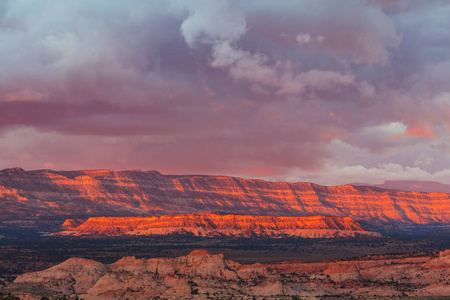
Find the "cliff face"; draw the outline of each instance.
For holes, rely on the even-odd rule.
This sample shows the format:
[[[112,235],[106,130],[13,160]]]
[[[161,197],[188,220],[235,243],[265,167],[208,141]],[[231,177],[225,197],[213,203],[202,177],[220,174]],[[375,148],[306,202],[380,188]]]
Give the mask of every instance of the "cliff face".
[[[148,217],[102,217],[90,218],[85,222],[79,225],[72,220],[66,220],[63,226],[68,230],[58,234],[65,235],[152,235],[187,234],[197,236],[249,237],[297,237],[322,238],[359,236],[364,235],[375,236],[379,234],[366,231],[350,217],[326,217],[322,216],[304,217],[289,217],[257,216],[213,213],[195,213],[193,214],[171,215]]]
[[[22,292],[35,293],[40,292],[49,295],[67,294],[85,299],[147,299],[151,297],[161,297],[171,299],[188,299],[221,298],[233,296],[263,296],[270,299],[291,296],[313,298],[325,295],[378,299],[384,296],[409,296],[413,297],[436,296],[448,296],[450,292],[450,254],[448,250],[437,254],[418,256],[401,255],[397,256],[375,256],[347,261],[333,261],[310,263],[295,261],[267,264],[244,265],[225,259],[222,254],[213,255],[204,250],[196,250],[186,256],[171,258],[137,259],[133,257],[125,257],[110,265],[104,265],[95,261],[78,258],[72,258],[47,270],[20,275],[9,288]]]
[[[419,224],[450,223],[450,194],[436,193],[406,192],[369,187],[360,187],[348,185],[328,187],[307,183],[270,182],[218,176],[165,176],[157,172],[96,170],[58,172],[49,170],[27,171],[20,169],[7,169],[0,172],[0,215],[26,216],[73,215],[131,216],[143,214],[150,215],[177,213],[189,213],[201,211],[223,211],[233,213],[259,215],[312,216],[316,215],[352,217],[358,220],[380,220],[389,222],[394,221]]]

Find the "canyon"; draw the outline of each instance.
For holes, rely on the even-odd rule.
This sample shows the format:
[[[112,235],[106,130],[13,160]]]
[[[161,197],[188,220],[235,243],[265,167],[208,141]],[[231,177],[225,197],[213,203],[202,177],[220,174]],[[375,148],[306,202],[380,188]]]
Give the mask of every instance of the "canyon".
[[[111,264],[104,264],[84,258],[71,258],[48,269],[19,276],[6,288],[25,299],[38,299],[42,296],[51,297],[66,295],[73,298],[77,296],[87,300],[116,299],[147,299],[153,297],[169,299],[220,299],[233,296],[254,297],[258,299],[291,299],[295,296],[311,299],[336,296],[351,299],[358,297],[365,299],[376,299],[406,297],[446,296],[450,294],[450,250],[442,251],[438,253],[417,253],[413,255],[375,255],[347,260],[310,263],[299,261],[289,261],[270,263],[241,264],[224,258],[224,254],[212,254],[205,250],[194,250],[188,255],[179,257],[143,259],[132,257],[125,257]]]
[[[392,224],[450,224],[450,194],[442,193],[408,192],[364,186],[343,185],[339,186],[323,186],[311,183],[272,182],[221,176],[177,175],[163,175],[156,171],[120,171],[104,170],[58,171],[47,170],[27,171],[19,168],[0,170],[0,215],[5,219],[29,218],[31,216],[45,218],[56,216],[82,217],[97,216],[139,216],[175,214],[214,211],[220,211],[237,214],[283,216],[316,216],[351,217],[358,221],[374,221]]]
[[[0,255],[0,293],[10,292],[24,299],[54,298],[69,294],[71,299],[146,299],[150,297],[196,299],[229,297],[234,296],[274,299],[341,297],[379,298],[441,296],[449,294],[450,266],[449,236],[450,216],[450,193],[406,191],[359,185],[323,186],[311,183],[273,182],[222,176],[190,175],[164,175],[156,171],[124,171],[102,170],[63,171],[41,170],[31,171],[15,168],[0,171],[0,240],[2,244]],[[399,239],[395,234],[403,230],[407,233]]]
[[[379,234],[365,230],[361,225],[349,217],[326,217],[322,216],[300,217],[262,216],[241,215],[212,212],[203,212],[199,213],[145,217],[93,217],[83,222],[71,219],[66,220],[62,227],[67,230],[56,233],[60,235],[79,236],[83,235],[98,236],[149,235],[159,235],[182,234],[207,237],[242,237],[246,238],[257,237],[271,238],[294,237],[317,238],[351,237],[370,236],[379,236]]]

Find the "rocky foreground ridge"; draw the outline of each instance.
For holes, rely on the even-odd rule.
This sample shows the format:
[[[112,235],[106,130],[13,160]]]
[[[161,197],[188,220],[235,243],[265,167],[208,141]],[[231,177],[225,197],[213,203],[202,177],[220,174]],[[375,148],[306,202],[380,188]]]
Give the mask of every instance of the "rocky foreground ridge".
[[[376,233],[367,231],[350,217],[326,217],[322,216],[302,217],[258,216],[229,214],[213,212],[143,217],[93,217],[80,224],[72,219],[66,220],[62,226],[67,230],[57,233],[61,235],[80,235],[103,236],[136,235],[155,235],[186,234],[195,236],[212,237],[293,237],[320,238],[367,236],[380,236]]]
[[[95,170],[73,171],[55,171],[49,170],[27,171],[17,168],[0,171],[0,215],[12,217],[73,215],[94,216],[112,216],[157,215],[206,211],[222,211],[239,214],[289,216],[310,216],[319,215],[345,217],[352,217],[357,220],[379,220],[387,222],[400,222],[412,224],[450,224],[450,194],[436,193],[406,192],[369,187],[346,185],[329,187],[308,183],[271,182],[221,176],[175,176],[163,175],[158,172]]]
[[[72,258],[47,270],[20,275],[8,289],[29,299],[37,299],[41,296],[70,295],[89,300],[112,299],[148,299],[152,297],[194,299],[217,298],[234,295],[263,297],[280,299],[284,296],[293,296],[312,297],[327,295],[344,295],[380,298],[384,296],[450,296],[450,250],[436,254],[379,256],[365,257],[349,261],[330,261],[314,263],[307,263],[299,261],[290,261],[277,263],[244,265],[225,259],[222,254],[213,255],[204,250],[196,250],[186,256],[170,258],[138,259],[134,257],[125,257],[114,263],[107,265],[91,260],[80,258]]]

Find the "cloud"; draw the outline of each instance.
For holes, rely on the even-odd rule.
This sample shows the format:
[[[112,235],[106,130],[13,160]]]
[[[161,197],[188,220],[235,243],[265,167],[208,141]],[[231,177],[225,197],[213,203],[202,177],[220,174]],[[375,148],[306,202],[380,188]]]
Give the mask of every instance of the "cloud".
[[[340,180],[357,181],[361,174],[374,181],[376,176],[406,177],[407,172],[430,180],[450,168],[449,151],[450,106],[448,89],[450,52],[448,21],[449,3],[436,1],[374,1],[298,0],[278,2],[262,0],[176,1],[128,1],[48,0],[36,2],[25,0],[9,0],[0,3],[0,167],[19,166],[26,168],[54,167],[64,169],[79,168],[158,169],[166,173],[196,173],[223,174],[281,180],[291,177],[322,183],[336,182],[335,176],[343,176]]]
[[[430,138],[434,138],[435,136],[431,129],[430,128],[427,124],[416,124],[408,127],[405,133],[406,136],[421,137]]]
[[[292,77],[292,74],[287,74],[282,78],[281,83],[281,87],[278,93],[281,94],[303,94],[308,87],[319,90],[334,89],[340,87],[351,86],[355,84],[355,80],[353,75],[346,74],[344,75],[337,72],[329,71],[312,70],[298,74],[294,77]]]
[[[349,57],[353,63],[368,64],[388,64],[399,46],[402,38],[401,34],[397,33],[396,25],[390,17],[384,13],[381,7],[377,5],[369,5],[364,1],[322,1],[318,2],[305,0],[306,1],[288,1],[275,4],[268,1],[248,1],[245,9],[249,10],[247,23],[250,28],[249,32],[267,38],[276,40],[288,45],[305,48],[311,51],[321,50],[338,57]]]
[[[311,43],[323,43],[325,39],[324,37],[319,35],[314,37],[311,37],[310,34],[306,33],[299,33],[296,38],[296,40],[299,45],[303,45]]]
[[[176,2],[178,8],[187,9],[189,13],[187,17],[183,22],[181,26],[181,32],[185,40],[189,47],[194,48],[197,43],[207,44],[212,46],[212,58],[209,65],[214,68],[227,69],[234,80],[247,80],[251,82],[268,85],[272,85],[276,84],[276,70],[267,64],[268,60],[267,56],[259,53],[253,53],[239,49],[235,43],[246,33],[246,24],[244,12],[234,8],[232,4],[228,1],[221,0],[212,2],[205,3],[201,1],[188,1]]]
[[[224,42],[218,44],[213,47],[212,59],[210,65],[216,68],[223,68],[228,69],[232,78],[236,80],[247,80],[251,82],[266,85],[273,86],[277,84],[277,74],[275,69],[267,65],[268,57],[258,53],[252,54],[249,52],[233,48],[228,42]]]
[[[300,182],[314,178],[316,182],[323,183],[327,185],[339,185],[351,183],[356,183],[379,184],[386,180],[422,180],[442,182],[450,182],[450,169],[445,169],[438,172],[428,172],[418,167],[405,167],[398,164],[380,164],[374,167],[366,167],[362,165],[353,165],[342,167],[328,166],[323,173],[319,175],[314,173],[300,172],[300,176],[296,175],[295,173],[288,177],[288,181],[295,182]]]
[[[209,43],[213,44],[225,41],[231,42],[239,39],[246,31],[246,25],[245,16],[243,12],[235,8],[229,1],[223,0],[205,2],[205,1],[190,0],[186,1],[178,1],[172,3],[179,9],[187,9],[188,15],[181,25],[181,32],[185,40],[189,47],[193,48],[197,42]]]
[[[297,42],[301,45],[302,44],[306,44],[310,42],[311,40],[311,36],[308,34],[298,34],[296,38]]]

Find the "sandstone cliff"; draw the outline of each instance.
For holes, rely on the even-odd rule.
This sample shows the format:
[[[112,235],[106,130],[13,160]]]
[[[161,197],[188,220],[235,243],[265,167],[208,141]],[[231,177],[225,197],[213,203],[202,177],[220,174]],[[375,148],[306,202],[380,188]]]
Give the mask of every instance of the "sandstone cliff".
[[[175,258],[138,259],[134,257],[125,257],[110,265],[104,265],[91,260],[73,258],[47,270],[20,275],[9,288],[16,292],[31,291],[27,296],[31,299],[44,295],[77,295],[86,300],[115,299],[146,299],[154,297],[173,299],[204,299],[208,297],[217,298],[233,296],[253,296],[279,299],[283,296],[292,296],[313,297],[325,295],[340,295],[378,299],[384,296],[448,296],[450,292],[450,251],[444,251],[439,254],[423,255],[372,256],[349,261],[333,261],[314,263],[307,263],[295,261],[267,264],[244,265],[225,259],[222,254],[213,255],[203,250],[197,250],[186,256]]]
[[[326,217],[322,216],[298,217],[255,216],[205,212],[201,213],[144,217],[93,217],[80,224],[70,219],[65,221],[63,227],[68,230],[58,233],[62,235],[105,235],[109,236],[120,235],[153,235],[186,234],[197,236],[250,237],[297,237],[316,238],[349,237],[368,235],[369,236],[378,236],[378,234],[364,230],[361,225],[349,217]]]
[[[349,185],[328,187],[309,183],[268,182],[264,181],[220,176],[167,176],[157,172],[96,170],[58,172],[49,170],[27,171],[18,168],[0,171],[0,216],[48,216],[52,215],[115,216],[151,215],[177,213],[189,213],[203,211],[222,211],[233,213],[259,215],[312,216],[316,215],[352,217],[358,220],[380,220],[388,222],[400,222],[416,224],[450,223],[450,194],[438,193],[405,192],[393,190],[386,190],[374,187],[361,187]]]

